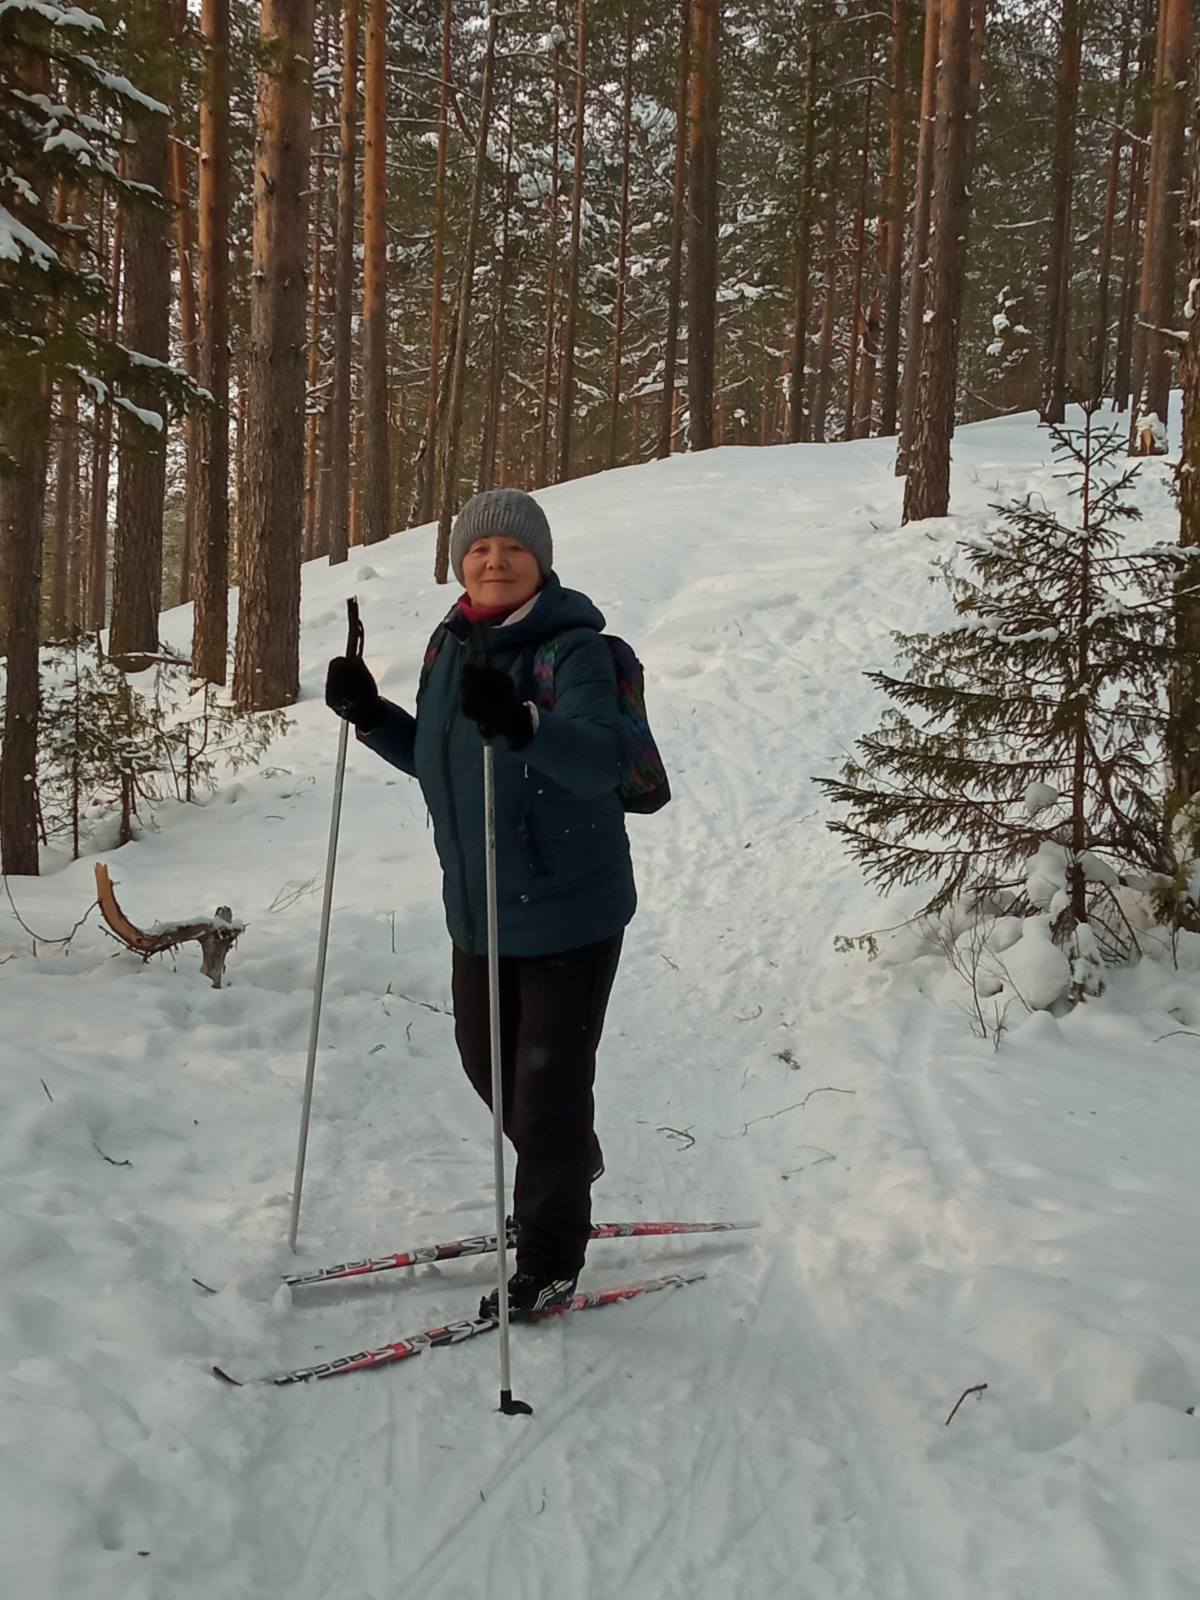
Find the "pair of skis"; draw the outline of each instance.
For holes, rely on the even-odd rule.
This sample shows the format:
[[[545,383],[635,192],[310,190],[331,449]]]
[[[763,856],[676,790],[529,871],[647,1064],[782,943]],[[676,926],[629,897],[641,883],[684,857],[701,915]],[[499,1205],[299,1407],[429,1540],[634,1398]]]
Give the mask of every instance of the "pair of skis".
[[[281,1387],[363,1371],[411,1358],[430,1348],[461,1343],[498,1328],[499,1318],[482,1315],[430,1328],[379,1347],[311,1365],[249,1379],[237,1379],[217,1365],[212,1368],[214,1375],[232,1386],[269,1385]],[[284,1280],[293,1290],[430,1263],[489,1253],[496,1249],[496,1234],[484,1234],[382,1256],[347,1262],[288,1276]],[[568,1302],[528,1320],[539,1322],[571,1312],[613,1304],[703,1279],[704,1272],[674,1273],[606,1289],[577,1292]],[[717,1233],[757,1228],[759,1223],[634,1222],[599,1224],[591,1229],[590,1240]],[[509,1223],[508,1243],[515,1243],[515,1229]]]

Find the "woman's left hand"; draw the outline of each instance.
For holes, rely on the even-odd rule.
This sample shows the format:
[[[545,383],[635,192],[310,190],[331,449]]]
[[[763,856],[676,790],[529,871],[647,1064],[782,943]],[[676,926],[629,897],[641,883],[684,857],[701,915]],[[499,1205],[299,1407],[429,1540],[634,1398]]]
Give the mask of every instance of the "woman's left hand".
[[[460,703],[463,716],[479,724],[481,734],[486,740],[504,736],[512,748],[519,749],[533,738],[534,726],[529,706],[519,699],[515,683],[508,673],[495,667],[468,662],[461,669]]]

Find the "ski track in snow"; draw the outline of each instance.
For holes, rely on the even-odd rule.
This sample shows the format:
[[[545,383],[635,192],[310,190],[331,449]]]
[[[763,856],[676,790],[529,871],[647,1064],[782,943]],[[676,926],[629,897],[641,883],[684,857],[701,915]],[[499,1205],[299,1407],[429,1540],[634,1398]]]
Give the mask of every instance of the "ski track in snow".
[[[164,807],[157,831],[110,857],[123,905],[139,921],[226,900],[250,923],[219,995],[202,984],[191,956],[145,968],[90,929],[61,957],[4,934],[0,1157],[0,1589],[24,1600],[475,1600],[699,1600],[800,1594],[852,1600],[986,1600],[1079,1594],[1094,1600],[1187,1600],[1200,1592],[1200,1422],[1185,1413],[1200,1388],[1200,1210],[1190,1132],[1200,1108],[1192,1040],[1159,1036],[1200,1023],[1194,971],[1128,973],[1105,1002],[1062,1022],[1017,1018],[1000,1052],[974,1038],[937,961],[838,955],[833,936],[898,921],[906,906],[879,906],[827,832],[813,773],[831,773],[879,709],[862,671],[891,664],[891,632],[937,625],[949,603],[928,581],[930,558],[991,521],[988,504],[1026,488],[1063,493],[1029,418],[960,432],[954,518],[901,529],[887,443],[714,452],[592,478],[545,492],[564,580],[588,590],[646,661],[650,707],[677,799],[658,819],[630,819],[642,902],[614,994],[596,1089],[608,1170],[595,1195],[596,1217],[762,1218],[758,1234],[595,1244],[587,1277],[613,1283],[698,1264],[706,1282],[513,1334],[514,1391],[535,1406],[533,1420],[497,1417],[497,1344],[488,1337],[384,1370],[291,1390],[223,1390],[207,1374],[214,1359],[248,1375],[368,1347],[470,1311],[494,1272],[482,1257],[288,1296],[286,1228],[337,729],[319,702],[326,658],[343,647],[345,593],[359,592],[370,662],[385,692],[409,704],[423,644],[450,597],[427,583],[428,534],[357,552],[342,571],[305,570],[303,704],[263,770],[231,779],[205,808]],[[352,746],[301,1235],[303,1266],[490,1228],[490,1127],[454,1062],[437,869],[416,785]],[[91,892],[89,859],[16,891],[33,927],[69,926]],[[1151,468],[1138,493],[1170,538],[1165,474]],[[959,1394],[985,1380],[990,1388],[943,1425]],[[185,641],[187,612],[167,617],[167,638]]]

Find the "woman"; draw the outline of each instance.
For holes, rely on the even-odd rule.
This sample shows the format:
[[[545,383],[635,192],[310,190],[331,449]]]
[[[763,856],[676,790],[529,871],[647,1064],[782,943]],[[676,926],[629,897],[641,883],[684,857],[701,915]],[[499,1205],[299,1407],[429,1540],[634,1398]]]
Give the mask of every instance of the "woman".
[[[590,1186],[604,1168],[593,1125],[595,1057],[626,928],[637,902],[619,787],[629,756],[625,721],[619,709],[613,656],[601,633],[605,619],[585,595],[563,588],[552,569],[552,537],[545,513],[528,494],[508,488],[482,492],[462,507],[451,535],[450,565],[465,591],[429,645],[413,715],[383,699],[363,662],[339,656],[329,666],[325,700],[356,727],[360,741],[418,780],[432,818],[453,955],[455,1037],[467,1077],[490,1108],[491,1083],[481,734],[494,738],[504,1128],[517,1153],[514,1196],[518,1259],[508,1290],[511,1314],[528,1316],[569,1300],[583,1263],[590,1226]],[[535,650],[553,639],[553,711],[533,704],[531,666]]]

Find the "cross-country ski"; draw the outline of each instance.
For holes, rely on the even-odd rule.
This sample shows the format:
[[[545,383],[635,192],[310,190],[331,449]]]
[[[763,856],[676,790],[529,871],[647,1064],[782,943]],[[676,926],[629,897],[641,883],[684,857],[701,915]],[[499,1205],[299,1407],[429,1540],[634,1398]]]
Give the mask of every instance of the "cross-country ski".
[[[289,1288],[298,1289],[466,1257],[490,1254],[496,1250],[496,1234],[483,1234],[315,1269],[303,1273],[284,1275],[283,1281]],[[646,1222],[594,1223],[589,1230],[589,1242],[628,1238],[659,1238],[680,1235],[712,1234],[755,1229],[762,1225],[758,1222]],[[510,1247],[516,1244],[516,1227],[510,1222],[507,1232]]]
[[[239,1379],[220,1366],[213,1366],[214,1376],[238,1388],[253,1385],[284,1386],[355,1373],[391,1364],[420,1354],[423,1350],[461,1343],[497,1329],[498,1318],[480,1315],[432,1328],[370,1350],[267,1376]],[[523,1319],[530,1323],[539,1323],[574,1312],[622,1303],[649,1294],[694,1283],[706,1277],[703,1272],[679,1272],[619,1286],[593,1290],[576,1291],[568,1301]]]

